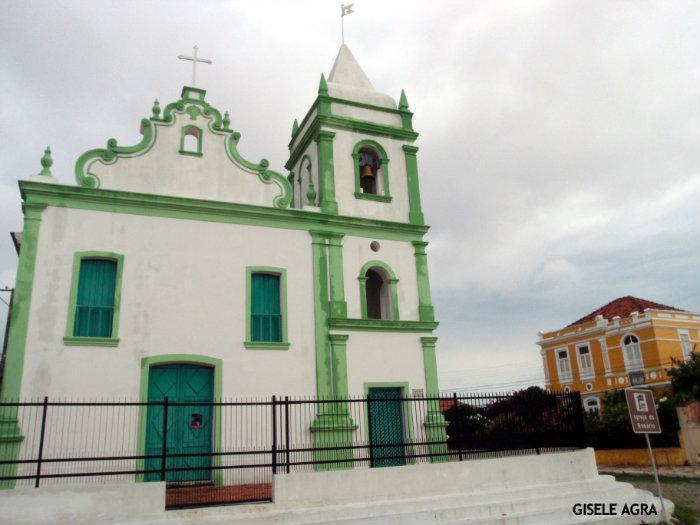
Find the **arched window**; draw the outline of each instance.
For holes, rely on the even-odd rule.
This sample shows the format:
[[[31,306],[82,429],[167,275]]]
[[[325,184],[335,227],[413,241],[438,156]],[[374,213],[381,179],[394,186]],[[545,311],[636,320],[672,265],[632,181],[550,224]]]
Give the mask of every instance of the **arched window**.
[[[181,131],[180,153],[185,155],[202,156],[202,133],[201,129],[195,126],[184,126]]]
[[[359,152],[360,184],[363,193],[368,194],[378,194],[379,179],[379,172],[381,168],[381,161],[378,154],[373,148],[367,147],[363,147]]]
[[[634,369],[639,369],[643,368],[643,363],[640,345],[638,338],[634,335],[630,334],[623,337],[622,342],[623,356],[627,370]]]
[[[359,276],[360,286],[361,314],[363,319],[398,320],[399,316],[397,292],[397,286],[398,280],[389,266],[379,261],[372,261],[363,267]]]
[[[355,165],[355,198],[387,202],[391,202],[391,197],[389,191],[388,164],[389,160],[383,147],[378,143],[372,140],[363,140],[356,144],[352,154]]]

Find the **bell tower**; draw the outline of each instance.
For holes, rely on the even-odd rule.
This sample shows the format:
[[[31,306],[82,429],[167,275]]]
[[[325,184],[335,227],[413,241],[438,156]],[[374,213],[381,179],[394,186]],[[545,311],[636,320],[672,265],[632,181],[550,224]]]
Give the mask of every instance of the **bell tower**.
[[[321,76],[317,98],[302,121],[294,121],[289,149],[290,155],[286,168],[291,172],[289,178],[294,190],[293,207],[334,215],[352,216],[419,225],[423,225],[416,157],[417,149],[413,144],[419,134],[413,130],[412,116],[405,93],[401,92],[398,106],[392,97],[376,90],[346,44],[342,44],[328,78]]]

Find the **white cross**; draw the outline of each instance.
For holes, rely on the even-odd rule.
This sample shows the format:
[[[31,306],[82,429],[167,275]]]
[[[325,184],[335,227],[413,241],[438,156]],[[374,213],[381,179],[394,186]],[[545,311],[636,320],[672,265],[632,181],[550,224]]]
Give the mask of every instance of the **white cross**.
[[[196,73],[197,63],[200,62],[210,64],[213,62],[209,59],[205,59],[199,58],[197,53],[198,51],[198,46],[194,44],[193,51],[193,56],[178,55],[178,59],[188,60],[192,61],[193,65],[192,78],[192,87],[196,87]]]

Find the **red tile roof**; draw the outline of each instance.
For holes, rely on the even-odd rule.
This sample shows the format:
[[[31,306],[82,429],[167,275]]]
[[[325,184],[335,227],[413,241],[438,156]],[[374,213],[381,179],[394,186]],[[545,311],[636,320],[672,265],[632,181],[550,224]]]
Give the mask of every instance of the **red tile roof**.
[[[571,326],[595,320],[598,315],[602,315],[605,319],[610,320],[615,316],[624,317],[628,317],[632,312],[636,311],[641,314],[646,308],[662,310],[668,310],[683,311],[677,308],[646,300],[630,296],[625,296],[616,299],[567,326]]]

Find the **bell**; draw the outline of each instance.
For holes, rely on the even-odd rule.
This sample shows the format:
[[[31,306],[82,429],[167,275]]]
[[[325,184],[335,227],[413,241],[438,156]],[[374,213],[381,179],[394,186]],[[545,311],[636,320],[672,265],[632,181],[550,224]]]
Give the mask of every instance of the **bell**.
[[[361,177],[364,178],[374,178],[374,172],[372,168],[369,164],[365,164],[362,168]]]

